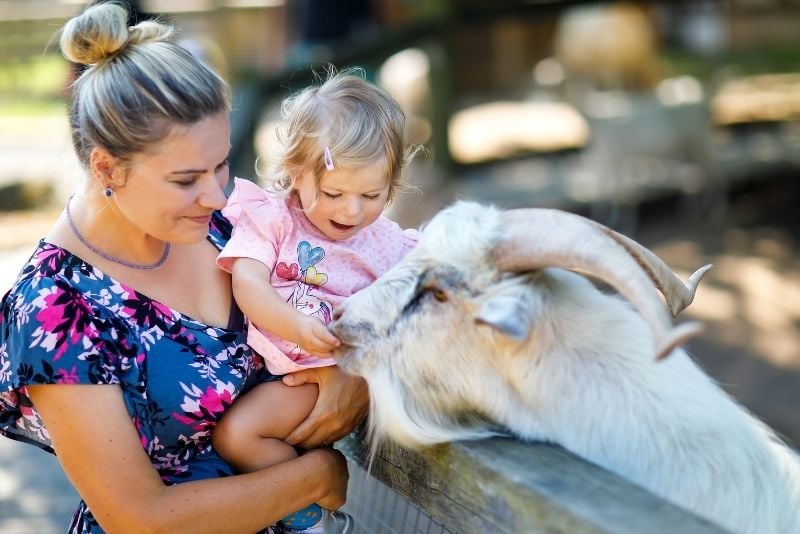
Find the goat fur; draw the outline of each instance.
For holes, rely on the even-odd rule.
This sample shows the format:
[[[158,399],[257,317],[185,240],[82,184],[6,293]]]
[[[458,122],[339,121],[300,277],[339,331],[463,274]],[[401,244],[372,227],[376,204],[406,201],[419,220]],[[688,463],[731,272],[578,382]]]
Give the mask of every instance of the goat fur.
[[[419,244],[405,259],[370,286],[349,298],[336,312],[331,328],[343,343],[335,355],[343,370],[366,377],[371,391],[370,428],[376,440],[385,436],[407,447],[418,448],[451,441],[487,437],[498,424],[524,440],[552,442],[736,533],[800,533],[800,462],[796,453],[709,378],[680,347],[664,361],[655,361],[652,334],[640,314],[618,295],[603,292],[581,275],[562,269],[546,268],[524,273],[503,273],[492,266],[492,248],[504,231],[499,210],[463,201],[441,212],[424,228]],[[580,243],[565,243],[565,247],[580,247]]]

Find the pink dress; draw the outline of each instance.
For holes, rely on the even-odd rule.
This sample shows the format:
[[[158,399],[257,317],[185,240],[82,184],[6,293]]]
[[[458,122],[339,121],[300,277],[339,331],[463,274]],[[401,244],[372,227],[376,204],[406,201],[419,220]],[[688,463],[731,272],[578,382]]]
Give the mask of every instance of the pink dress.
[[[234,189],[222,214],[234,223],[234,233],[217,259],[218,266],[229,272],[234,258],[250,258],[261,262],[269,268],[271,273],[269,282],[284,300],[303,313],[317,317],[326,324],[330,322],[333,308],[348,296],[365,287],[394,265],[416,245],[418,234],[414,229],[403,230],[395,222],[383,217],[354,236],[343,241],[335,241],[328,238],[307,220],[294,196],[277,196],[246,180],[236,178]],[[280,375],[311,367],[334,365],[336,360],[318,358],[308,354],[298,346],[250,324],[247,341],[249,345],[263,357],[270,372]]]

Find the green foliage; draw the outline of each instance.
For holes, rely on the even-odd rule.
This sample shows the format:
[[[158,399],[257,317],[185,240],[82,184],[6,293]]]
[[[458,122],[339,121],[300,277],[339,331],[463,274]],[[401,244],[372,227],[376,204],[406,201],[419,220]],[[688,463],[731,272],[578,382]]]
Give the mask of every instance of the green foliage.
[[[727,71],[738,76],[772,73],[800,72],[800,49],[794,48],[754,48],[739,50],[732,49],[723,51],[713,55],[702,55],[695,52],[688,52],[684,50],[668,50],[663,55],[670,75],[684,74],[693,76],[705,82],[711,81],[715,75],[722,71]]]
[[[14,113],[12,114],[48,111],[59,105],[63,110],[64,90],[69,80],[70,72],[70,67],[67,61],[57,54],[50,54],[22,59],[10,59],[0,62],[0,110],[3,114]]]

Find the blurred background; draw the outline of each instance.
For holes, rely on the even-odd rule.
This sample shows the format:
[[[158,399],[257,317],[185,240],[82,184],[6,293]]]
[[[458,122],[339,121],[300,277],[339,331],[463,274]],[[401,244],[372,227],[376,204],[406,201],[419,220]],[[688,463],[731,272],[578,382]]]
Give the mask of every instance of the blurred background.
[[[142,0],[132,2],[137,20],[160,16],[175,23],[185,46],[217,67],[233,85],[237,97],[232,118],[233,172],[257,181],[256,165],[268,157],[279,101],[314,80],[326,65],[363,67],[367,77],[393,94],[410,116],[412,141],[427,148],[408,168],[405,178],[420,190],[400,196],[388,214],[405,226],[418,226],[455,198],[474,199],[504,207],[535,206],[558,207],[588,216],[644,242],[684,276],[708,261],[715,265],[685,316],[705,323],[706,332],[688,344],[697,361],[730,393],[797,447],[800,443],[800,113],[800,0],[723,0],[618,2],[485,0]],[[86,4],[78,0],[0,0],[0,294],[7,290],[37,240],[43,236],[82,176],[71,150],[63,95],[75,71],[58,52],[56,31]],[[0,530],[27,532],[40,520],[38,532],[53,528],[41,507],[74,507],[74,495],[44,453],[0,439]]]

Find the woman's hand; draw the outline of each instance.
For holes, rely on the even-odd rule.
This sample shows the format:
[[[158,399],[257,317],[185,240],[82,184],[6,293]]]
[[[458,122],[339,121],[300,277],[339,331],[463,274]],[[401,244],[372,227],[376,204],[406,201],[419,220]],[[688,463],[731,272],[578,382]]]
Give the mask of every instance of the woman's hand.
[[[285,376],[282,381],[289,386],[296,386],[308,383],[316,383],[320,389],[317,401],[309,416],[286,437],[285,441],[292,445],[307,449],[325,445],[329,445],[348,434],[366,415],[369,403],[369,395],[366,381],[360,377],[348,375],[335,366],[308,368]]]
[[[330,478],[331,486],[329,490],[325,496],[317,500],[317,504],[327,509],[335,510],[343,506],[346,501],[348,480],[349,476],[346,458],[338,451],[329,447],[313,449],[305,453],[304,456],[316,456],[323,461],[327,468],[325,474]]]

